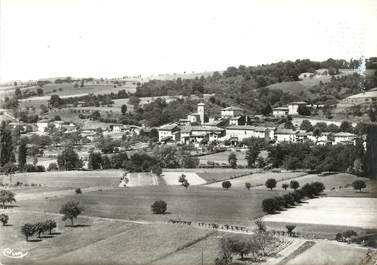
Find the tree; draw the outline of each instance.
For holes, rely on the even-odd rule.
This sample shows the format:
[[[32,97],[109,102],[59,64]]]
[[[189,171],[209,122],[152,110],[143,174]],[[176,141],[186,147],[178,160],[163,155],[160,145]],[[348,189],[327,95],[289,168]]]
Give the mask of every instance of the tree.
[[[190,185],[190,184],[186,179],[186,181],[182,183],[182,186],[186,188],[187,189]]]
[[[51,219],[49,219],[45,222],[47,229],[48,227],[49,234],[52,234],[52,230],[57,227],[56,221]]]
[[[287,232],[289,236],[291,236],[293,231],[296,227],[296,225],[286,225]]]
[[[262,201],[262,205],[263,211],[269,214],[270,214],[274,213],[277,209],[277,206],[275,200],[270,198],[271,199],[265,199]]]
[[[311,112],[309,108],[307,107],[305,106],[307,105],[301,105],[297,108],[299,109],[297,110],[299,115],[308,116],[312,115],[311,114]]]
[[[361,192],[362,189],[365,188],[366,188],[366,183],[362,180],[355,180],[352,184],[352,186],[355,190],[359,190]]]
[[[77,219],[78,215],[82,214],[83,208],[79,206],[79,202],[77,201],[68,201],[68,202],[62,205],[59,213],[63,214],[62,221],[71,220],[71,224],[73,227],[74,221],[72,220]]]
[[[13,153],[12,137],[11,132],[7,125],[4,121],[2,121],[0,127],[0,167],[2,167],[12,159]]]
[[[1,169],[1,170],[5,175],[9,176],[10,180],[10,184],[12,185],[12,179],[13,173],[14,175],[17,169],[16,165],[12,162],[10,161],[6,163]]]
[[[65,147],[65,148],[62,152],[62,153],[58,155],[57,160],[57,164],[58,162],[59,169],[70,170],[81,168],[82,168],[82,162],[77,153],[76,153],[71,145],[69,145]]]
[[[97,152],[92,152],[94,153],[90,153],[89,158],[88,164],[88,168],[94,170],[101,169],[102,163],[102,157],[101,153]]]
[[[54,171],[58,170],[58,167],[56,163],[55,162],[51,162],[53,163],[50,163],[47,169],[47,171]]]
[[[288,190],[286,189],[290,186],[286,183],[283,183],[282,186],[283,189],[286,190]]]
[[[34,235],[36,231],[35,232],[35,228],[33,224],[25,223],[27,224],[24,224],[21,228],[21,232],[25,237],[27,242],[30,239],[28,238]]]
[[[235,153],[233,152],[229,154],[228,159],[229,164],[232,168],[236,168],[237,166],[237,157]]]
[[[151,170],[152,172],[153,173],[158,176],[160,176],[162,174],[162,170],[160,166],[158,165],[154,165]]]
[[[246,189],[249,190],[250,190],[251,186],[251,183],[250,182],[246,182],[245,185]]]
[[[181,176],[179,176],[178,182],[182,184],[183,183],[187,181],[186,176],[187,175],[181,174]]]
[[[316,191],[314,189],[312,185],[308,183],[306,183],[301,189],[304,195],[309,198],[313,198],[313,195],[314,197]]]
[[[15,195],[12,191],[6,190],[0,190],[0,203],[2,203],[2,207],[4,210],[5,206],[5,203],[11,203],[16,202]]]
[[[342,121],[341,125],[340,126],[340,131],[343,132],[352,132],[353,128],[351,123],[347,121]]]
[[[316,141],[318,141],[318,138],[322,135],[322,131],[319,127],[315,127],[313,131],[313,136],[316,137]]]
[[[140,100],[137,96],[133,95],[129,97],[129,103],[135,107],[135,106],[139,105],[140,101]]]
[[[82,194],[82,192],[81,188],[76,188],[75,191],[76,194]]]
[[[8,222],[9,218],[9,216],[7,214],[3,213],[1,213],[0,216],[0,221],[4,227]]]
[[[18,158],[19,167],[22,168],[25,166],[26,162],[27,150],[26,146],[26,142],[24,141],[22,142],[21,143],[19,147]]]
[[[255,138],[251,138],[247,141],[248,147],[248,149],[246,153],[246,158],[248,165],[250,168],[254,166],[260,152],[263,143],[261,143],[260,139]]]
[[[49,106],[51,106],[53,108],[58,108],[62,105],[63,101],[59,96],[60,95],[52,95],[50,98],[49,102]]]
[[[304,130],[308,132],[313,130],[313,127],[310,121],[308,120],[303,120],[300,126],[300,130]]]
[[[291,189],[297,190],[300,186],[299,182],[295,180],[291,180],[289,185]]]
[[[165,201],[159,200],[157,201],[155,201],[151,206],[152,212],[155,214],[164,214],[166,212],[167,208],[167,203]]]
[[[124,103],[121,107],[121,112],[124,116],[126,114],[127,110],[127,105],[125,104]]]
[[[228,189],[230,188],[232,184],[231,183],[230,181],[223,181],[222,183],[222,187],[227,190]]]
[[[316,195],[317,196],[325,190],[325,187],[323,183],[319,182],[313,182],[312,184],[311,182],[312,189],[313,187],[314,195]]]
[[[277,182],[276,179],[271,178],[269,179],[265,182],[265,186],[271,190],[276,187]]]
[[[266,116],[270,115],[272,112],[273,111],[271,106],[268,102],[262,110],[262,114]]]

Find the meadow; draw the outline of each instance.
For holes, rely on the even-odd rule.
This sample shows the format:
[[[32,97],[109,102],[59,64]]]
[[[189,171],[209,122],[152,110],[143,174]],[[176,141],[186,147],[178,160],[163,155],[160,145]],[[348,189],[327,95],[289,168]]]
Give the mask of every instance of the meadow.
[[[200,164],[207,164],[207,161],[216,162],[214,163],[224,164],[228,165],[228,158],[231,152],[232,151],[224,151],[226,152],[221,152],[213,154],[203,156],[199,156]],[[243,166],[247,166],[247,161],[245,158],[246,153],[237,152],[233,152],[236,154],[237,158],[237,164]]]

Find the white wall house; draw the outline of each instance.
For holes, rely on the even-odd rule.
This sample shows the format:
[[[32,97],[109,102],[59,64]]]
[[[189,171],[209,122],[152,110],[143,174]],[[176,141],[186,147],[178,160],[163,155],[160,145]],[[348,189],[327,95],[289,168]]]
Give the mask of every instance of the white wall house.
[[[160,126],[158,130],[159,136],[159,141],[169,140],[170,139],[174,141],[179,140],[176,138],[179,138],[179,134],[178,136],[180,130],[178,126],[175,124],[168,124],[166,125]]]
[[[41,133],[45,132],[45,131],[48,127],[49,121],[46,119],[41,120],[37,121],[37,124],[38,132],[43,132]]]
[[[277,129],[274,134],[275,141],[278,143],[285,142],[296,142],[296,133],[294,130],[290,129]]]
[[[240,116],[243,114],[243,109],[233,106],[229,106],[231,107],[223,108],[221,111],[221,116],[222,118],[226,118]]]
[[[264,127],[258,127],[246,125],[242,125],[244,126],[230,126],[226,128],[226,139],[236,138],[238,141],[242,141],[244,139],[254,137],[254,138],[258,138],[269,139],[270,135],[270,131],[268,128]]]
[[[334,134],[334,144],[355,144],[355,140],[357,136],[354,134],[346,132],[339,132]]]
[[[272,113],[274,117],[280,117],[287,116],[288,114],[288,107],[277,107],[273,109],[273,113]]]
[[[298,115],[298,110],[299,106],[306,106],[307,103],[305,102],[293,102],[289,104],[288,105],[288,115]]]

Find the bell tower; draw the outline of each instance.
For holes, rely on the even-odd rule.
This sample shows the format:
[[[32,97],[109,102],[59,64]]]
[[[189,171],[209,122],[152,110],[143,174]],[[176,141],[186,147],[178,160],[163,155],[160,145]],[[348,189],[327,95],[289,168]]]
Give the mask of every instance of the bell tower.
[[[197,113],[198,113],[200,117],[200,121],[202,125],[204,122],[204,114],[205,108],[204,110],[205,104],[201,102],[202,103],[198,103],[197,108]]]

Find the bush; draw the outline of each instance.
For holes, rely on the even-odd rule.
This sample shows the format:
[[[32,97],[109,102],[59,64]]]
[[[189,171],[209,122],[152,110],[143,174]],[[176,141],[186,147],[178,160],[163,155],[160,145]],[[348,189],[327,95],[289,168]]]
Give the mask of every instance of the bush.
[[[304,185],[301,190],[302,190],[303,194],[307,197],[309,198],[313,198],[314,194],[315,196],[315,192],[316,192],[311,184],[308,183]]]
[[[287,194],[283,195],[283,199],[284,199],[286,203],[286,207],[285,205],[286,209],[288,206],[294,206],[295,204],[295,198],[292,193]]]
[[[232,185],[230,181],[223,181],[222,183],[222,187],[225,189],[229,189],[231,186]]]
[[[31,164],[27,164],[24,166],[24,170],[27,172],[43,172],[45,171],[45,167],[41,165],[37,165],[35,166]]]
[[[293,179],[290,183],[290,188],[295,190],[299,188],[300,186],[299,182],[294,180]]]
[[[8,222],[9,220],[9,216],[7,214],[1,213],[0,216],[0,221],[4,227]]]
[[[157,201],[155,201],[151,206],[152,212],[155,214],[164,214],[166,212],[167,208],[167,203],[161,200]]]
[[[51,163],[50,163],[47,169],[47,171],[54,171],[58,170],[58,168],[57,163],[53,162]]]
[[[283,182],[282,187],[284,190],[288,190],[286,189],[290,186],[288,184],[284,183]]]
[[[274,199],[276,206],[277,209],[275,210],[280,210],[285,207],[286,207],[286,202],[283,197],[279,196],[275,197]]]
[[[245,188],[248,190],[250,190],[251,186],[251,183],[247,182],[245,184]]]
[[[292,235],[293,230],[296,228],[296,225],[286,225],[287,232],[289,236]]]
[[[311,183],[311,185],[313,189],[314,195],[316,195],[316,196],[323,192],[325,189],[325,187],[323,183],[319,182],[313,182],[315,183]]]
[[[269,214],[271,214],[275,212],[275,211],[279,209],[278,208],[276,204],[276,202],[275,200],[270,198],[271,199],[265,199],[262,201],[262,205],[263,211]]]
[[[366,188],[366,183],[362,180],[356,180],[352,183],[352,187],[356,190],[359,190],[361,193],[361,189]]]
[[[268,179],[265,183],[265,186],[271,190],[276,187],[277,182],[276,179],[270,178],[272,179]]]
[[[76,194],[82,194],[82,192],[81,188],[76,188],[75,191]]]

